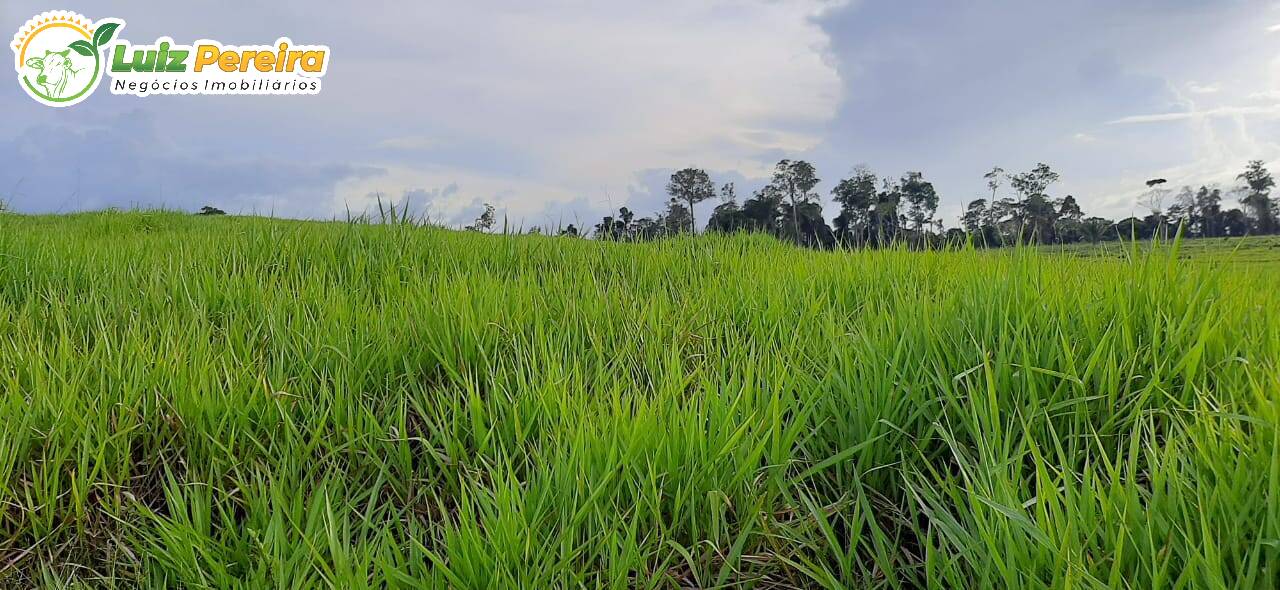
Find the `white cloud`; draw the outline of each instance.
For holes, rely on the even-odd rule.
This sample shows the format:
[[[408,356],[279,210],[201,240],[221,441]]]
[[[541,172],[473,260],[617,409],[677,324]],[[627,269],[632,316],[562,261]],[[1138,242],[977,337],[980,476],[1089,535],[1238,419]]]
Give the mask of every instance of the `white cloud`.
[[[411,151],[422,150],[438,147],[442,144],[439,140],[427,137],[417,136],[406,136],[384,139],[377,142],[376,147],[386,149]]]
[[[1218,93],[1221,89],[1221,85],[1218,83],[1214,83],[1201,85],[1193,81],[1187,84],[1188,91],[1195,94],[1211,94]]]
[[[842,81],[826,55],[828,38],[812,18],[834,3],[810,0],[727,2],[720,0],[662,0],[640,4],[561,2],[539,3],[536,9],[522,4],[496,9],[463,3],[399,9],[398,25],[377,33],[388,46],[427,47],[406,60],[387,59],[385,52],[344,59],[345,79],[335,72],[324,91],[338,93],[351,108],[377,118],[386,111],[413,113],[397,124],[396,135],[376,140],[378,147],[405,150],[423,149],[463,139],[488,145],[501,154],[521,160],[521,170],[512,173],[456,165],[439,170],[440,176],[468,177],[488,187],[521,193],[523,199],[556,203],[568,193],[603,204],[606,191],[624,192],[637,170],[689,166],[737,170],[749,175],[766,175],[769,165],[762,160],[779,152],[801,153],[818,145],[842,98]],[[413,79],[377,103],[368,103],[368,87],[413,71]]]
[[[231,12],[198,11],[181,4],[154,6],[138,0],[123,0],[107,13],[127,19],[134,38],[163,34],[189,40],[205,34],[232,42],[257,42],[283,34],[332,46],[334,57],[321,94],[300,100],[187,98],[131,103],[154,114],[162,134],[201,136],[201,153],[238,153],[250,160],[276,154],[406,172],[377,180],[384,194],[458,183],[461,192],[520,201],[512,210],[539,211],[586,198],[589,209],[604,209],[608,194],[625,195],[639,171],[692,165],[759,175],[768,171],[762,161],[780,151],[795,155],[820,144],[843,96],[843,82],[826,55],[829,39],[813,18],[844,0],[658,0],[642,3],[569,0],[406,3],[390,0],[327,6],[321,11],[299,0],[276,1],[249,22]],[[17,108],[10,118],[22,122],[49,115],[10,91]],[[343,214],[343,203],[324,196],[311,216]],[[95,97],[91,107],[110,111],[124,99]],[[38,9],[36,0],[17,0],[17,14]],[[351,199],[364,199],[363,186],[339,191]]]
[[[1218,117],[1251,116],[1263,116],[1272,117],[1280,115],[1280,105],[1273,105],[1269,106],[1227,106],[1195,111],[1175,112],[1129,116],[1107,122],[1110,125],[1165,122]]]
[[[378,201],[403,203],[407,200],[414,214],[425,214],[434,221],[456,226],[471,221],[483,203],[492,203],[501,216],[517,226],[552,225],[574,223],[580,226],[587,221],[572,216],[570,205],[580,200],[579,195],[556,184],[527,180],[510,180],[439,167],[417,168],[395,167],[378,176],[349,177],[335,187],[332,200],[318,205],[337,212],[376,213]]]

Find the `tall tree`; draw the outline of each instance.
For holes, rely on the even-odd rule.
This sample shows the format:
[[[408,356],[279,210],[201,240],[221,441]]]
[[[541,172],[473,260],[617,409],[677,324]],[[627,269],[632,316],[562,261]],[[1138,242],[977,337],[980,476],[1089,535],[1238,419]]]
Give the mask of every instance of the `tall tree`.
[[[926,226],[931,225],[939,203],[939,197],[932,183],[924,180],[922,173],[911,171],[904,174],[900,181],[899,186],[902,197],[908,204],[908,218],[913,224],[918,237],[922,238]]]
[[[696,203],[712,198],[716,193],[715,187],[707,174],[704,170],[693,168],[685,168],[672,174],[666,188],[668,195],[687,204],[689,231],[696,234],[696,227],[694,215],[694,207]]]
[[[1185,236],[1196,236],[1200,234],[1201,216],[1196,205],[1196,194],[1190,186],[1183,186],[1175,196],[1174,201],[1167,211],[1166,216],[1175,227],[1180,226]]]
[[[1223,225],[1221,203],[1221,191],[1217,188],[1210,189],[1206,186],[1201,186],[1195,194],[1195,207],[1200,218],[1199,228],[1199,235],[1206,237],[1217,237],[1221,235]]]
[[[818,248],[829,248],[835,245],[835,235],[826,222],[822,212],[821,204],[814,201],[803,201],[798,204],[798,211],[793,212],[790,203],[781,203],[781,212],[783,216],[799,220],[799,243]]]
[[[631,241],[635,239],[634,218],[634,213],[626,207],[621,207],[617,217],[605,216],[600,223],[594,227],[594,236],[598,239],[617,241]]]
[[[723,184],[720,190],[720,198],[723,203],[729,203],[736,202],[736,188],[735,183],[731,182]]]
[[[746,221],[741,208],[736,201],[736,190],[734,182],[724,183],[720,189],[721,203],[713,211],[707,225],[707,230],[725,233],[732,233],[748,229]]]
[[[1055,172],[1045,163],[1038,163],[1032,170],[1010,176],[1010,184],[1019,196],[1014,215],[1015,220],[1020,239],[1036,237],[1041,240],[1051,240],[1057,214],[1057,210],[1050,201],[1047,192],[1048,187],[1060,180],[1059,174]]]
[[[792,220],[791,231],[792,238],[799,242],[801,236],[799,216],[799,205],[817,197],[811,191],[821,181],[817,178],[815,168],[810,164],[802,160],[790,160],[784,159],[776,164],[771,186],[790,203],[790,216]]]
[[[1261,160],[1254,160],[1249,162],[1244,172],[1236,178],[1244,183],[1240,190],[1244,196],[1239,200],[1245,207],[1252,221],[1254,230],[1260,234],[1269,234],[1277,231],[1276,212],[1275,205],[1270,197],[1270,191],[1275,185],[1275,181]]]
[[[989,215],[987,203],[987,199],[978,199],[969,202],[964,212],[961,217],[961,223],[965,231],[971,234],[978,234],[982,229]]]
[[[1138,199],[1139,204],[1144,206],[1153,214],[1159,214],[1162,216],[1164,208],[1163,205],[1170,191],[1164,186],[1168,181],[1163,178],[1154,178],[1145,182],[1147,189]]]
[[[860,243],[865,237],[866,231],[871,219],[871,209],[876,204],[878,177],[866,167],[855,167],[853,177],[841,180],[832,190],[833,199],[840,207],[840,212],[835,219],[835,232],[840,242],[845,242],[855,235]]]
[[[994,166],[991,171],[987,172],[983,177],[987,180],[987,185],[992,194],[991,199],[993,203],[998,199],[998,190],[1002,183],[1005,173],[1004,169],[998,166]]]
[[[1058,204],[1058,210],[1054,230],[1058,241],[1064,243],[1080,241],[1081,237],[1083,211],[1073,195],[1067,195]]]
[[[1080,221],[1083,217],[1083,212],[1076,199],[1071,195],[1066,195],[1059,205],[1059,217],[1066,220]]]
[[[743,203],[742,210],[747,229],[751,231],[767,232],[776,235],[782,234],[779,227],[780,206],[784,198],[775,186],[767,185],[755,193],[752,198],[748,199]]]
[[[896,238],[900,227],[899,206],[901,199],[901,192],[899,186],[890,179],[884,179],[880,190],[877,194],[876,202],[871,211],[871,222],[877,244],[887,244]]]
[[[673,235],[681,233],[685,231],[693,232],[693,217],[690,209],[685,206],[679,199],[672,197],[668,202],[666,211],[659,218],[659,222],[665,235]]]
[[[1061,176],[1044,163],[1038,163],[1033,169],[1027,172],[1016,174],[1010,177],[1010,184],[1023,200],[1031,196],[1047,196],[1047,188],[1059,180]]]

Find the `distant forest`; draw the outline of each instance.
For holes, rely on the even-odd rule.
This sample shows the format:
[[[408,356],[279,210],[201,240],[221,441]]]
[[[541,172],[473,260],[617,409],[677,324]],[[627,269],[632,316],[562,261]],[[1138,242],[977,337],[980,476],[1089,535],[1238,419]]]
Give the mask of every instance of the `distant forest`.
[[[717,187],[705,170],[690,167],[673,173],[665,189],[670,198],[664,210],[643,218],[624,207],[586,231],[569,224],[559,234],[615,241],[644,241],[697,231],[699,204],[718,198],[704,229],[711,233],[761,232],[813,248],[872,247],[900,243],[921,246],[970,241],[981,248],[1020,243],[1058,244],[1152,237],[1180,230],[1188,237],[1220,237],[1280,233],[1278,202],[1270,196],[1275,181],[1260,159],[1248,163],[1234,187],[1199,186],[1171,190],[1164,178],[1148,180],[1139,204],[1151,213],[1145,216],[1114,220],[1086,215],[1073,195],[1052,198],[1049,191],[1061,176],[1043,162],[1027,172],[1009,173],[997,166],[984,175],[991,196],[970,201],[961,216],[961,227],[945,228],[937,214],[939,194],[921,172],[908,172],[897,178],[881,177],[863,166],[836,183],[830,194],[838,211],[830,225],[824,216],[822,198],[814,189],[820,181],[813,165],[801,160],[782,160],[776,165],[772,179],[766,186],[740,202],[733,182]],[[489,207],[470,229],[483,230],[493,226],[493,210]],[[1226,208],[1225,198],[1237,201],[1240,207]]]

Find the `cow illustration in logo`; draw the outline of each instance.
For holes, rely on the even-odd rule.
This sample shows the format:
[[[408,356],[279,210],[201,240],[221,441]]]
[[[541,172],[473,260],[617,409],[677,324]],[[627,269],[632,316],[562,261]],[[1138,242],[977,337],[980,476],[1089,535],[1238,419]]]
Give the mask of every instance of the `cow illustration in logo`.
[[[15,55],[15,65],[20,85],[34,99],[49,106],[62,107],[76,104],[91,94],[102,78],[105,67],[104,47],[110,43],[123,22],[116,19],[106,19],[96,22],[76,13],[64,11],[49,11],[33,17],[15,34],[12,45]]]
[[[73,68],[70,58],[70,48],[58,52],[47,50],[44,57],[32,57],[27,59],[25,64],[40,71],[36,78],[36,83],[45,88],[45,94],[53,98],[65,98],[67,86],[78,75],[83,72],[84,68],[78,69]]]

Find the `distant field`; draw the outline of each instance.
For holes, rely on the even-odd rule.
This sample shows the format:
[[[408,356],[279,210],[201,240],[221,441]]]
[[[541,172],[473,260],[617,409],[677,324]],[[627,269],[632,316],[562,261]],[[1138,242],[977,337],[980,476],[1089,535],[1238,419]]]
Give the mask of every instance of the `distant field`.
[[[646,244],[618,244],[539,236],[503,237],[422,228],[105,212],[61,217],[0,216],[0,587],[214,588],[1280,588],[1280,268],[1274,240],[1198,241],[1123,257],[1105,247],[1048,250],[815,252],[749,236],[685,238]],[[1183,258],[1250,263],[1197,264]]]
[[[1179,257],[1183,259],[1220,262],[1263,263],[1280,263],[1280,236],[1253,236],[1237,238],[1208,238],[1184,239],[1179,246]],[[1072,244],[1060,246],[1045,246],[1044,249],[1049,252],[1088,256],[1124,258],[1132,248],[1132,242],[1111,241],[1094,244]],[[1139,250],[1144,251],[1152,249],[1150,241],[1139,242]],[[1167,252],[1172,244],[1166,243],[1160,249]]]

